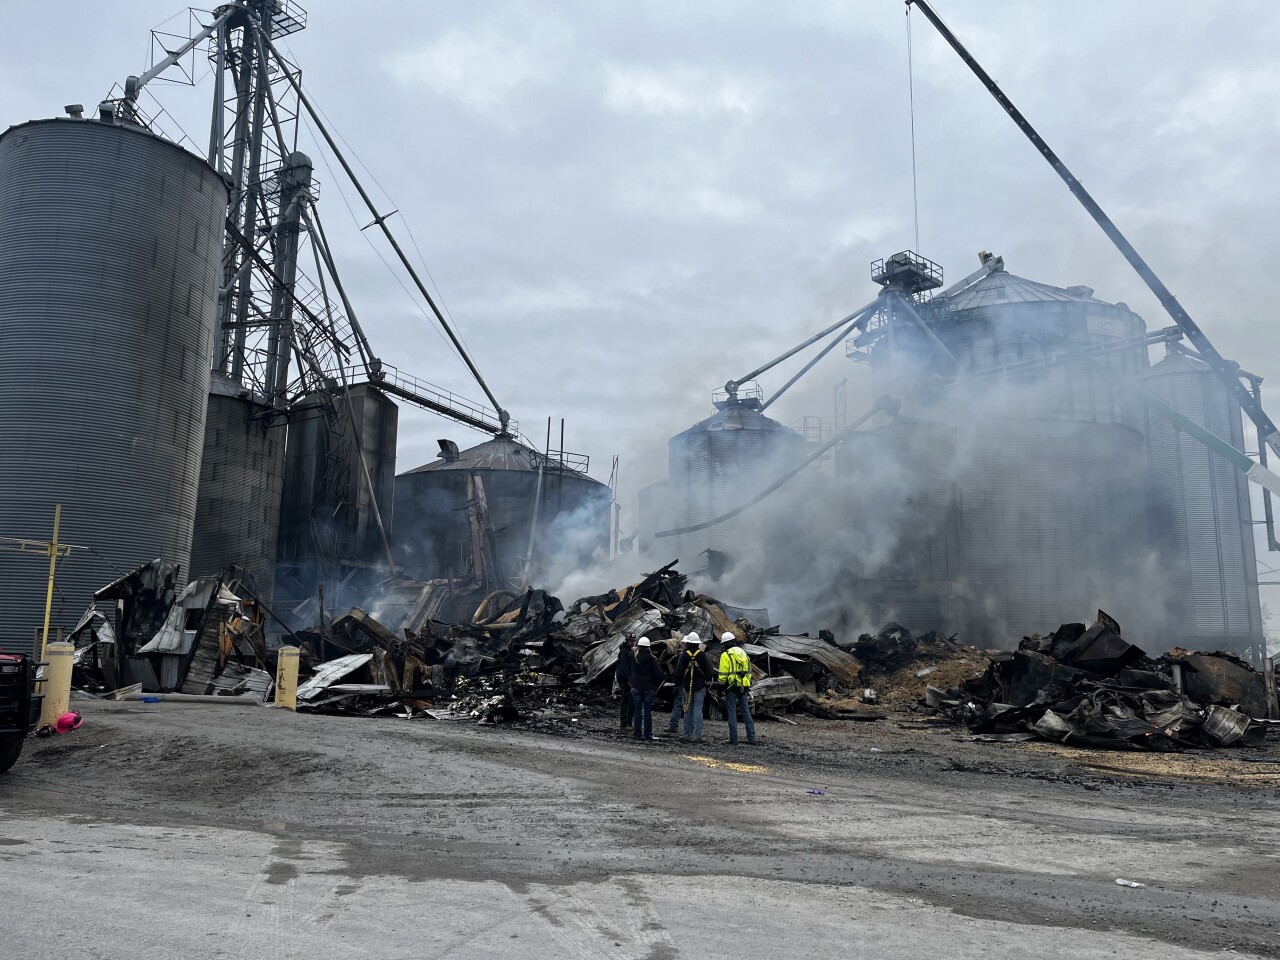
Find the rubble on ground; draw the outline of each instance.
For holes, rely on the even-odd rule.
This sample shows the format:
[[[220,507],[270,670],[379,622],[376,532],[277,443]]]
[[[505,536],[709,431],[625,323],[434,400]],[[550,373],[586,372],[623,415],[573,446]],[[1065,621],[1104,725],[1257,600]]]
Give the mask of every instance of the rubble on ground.
[[[68,638],[76,647],[73,657],[73,686],[84,692],[99,694],[136,685],[148,692],[200,695],[238,695],[265,696],[272,683],[262,612],[250,578],[235,567],[217,576],[195,578],[180,592],[176,589],[177,566],[157,558],[97,591],[92,602]],[[103,603],[110,615],[98,609]]]
[[[931,685],[925,698],[929,706],[966,725],[976,734],[1004,738],[1035,738],[1084,747],[1175,752],[1191,748],[1211,748],[1258,743],[1265,737],[1268,692],[1263,676],[1243,661],[1226,653],[1196,654],[1175,650],[1155,660],[1122,638],[1119,624],[1099,610],[1097,621],[1088,627],[1081,623],[1065,624],[1049,635],[1025,638],[1016,651],[990,654],[990,663],[983,675],[946,690]]]
[[[1065,624],[1049,635],[1025,638],[1016,651],[983,650],[936,631],[915,635],[904,624],[888,622],[877,633],[844,640],[823,629],[817,636],[783,633],[764,610],[741,608],[692,591],[673,561],[633,584],[565,603],[543,590],[485,592],[474,581],[391,579],[368,604],[330,616],[315,602],[306,609],[317,621],[284,637],[301,648],[298,711],[492,723],[567,724],[616,710],[614,670],[625,635],[648,636],[662,662],[679,656],[683,635],[698,633],[714,665],[730,632],[752,662],[753,710],[764,720],[802,712],[822,719],[874,721],[902,712],[966,725],[975,737],[988,740],[1039,739],[1088,747],[1172,751],[1256,743],[1263,735],[1273,693],[1251,666],[1230,654],[1175,650],[1156,660],[1122,638],[1119,624],[1100,611],[1094,625]],[[265,641],[266,610],[234,570],[175,589],[173,567],[157,560],[98,592],[98,599],[116,599],[114,618],[91,607],[75,630],[75,686],[96,695],[135,684],[140,690],[267,698],[273,685],[275,658]],[[713,685],[706,702],[711,717],[724,717],[723,697]],[[659,691],[658,709],[670,706],[675,692],[669,682]]]

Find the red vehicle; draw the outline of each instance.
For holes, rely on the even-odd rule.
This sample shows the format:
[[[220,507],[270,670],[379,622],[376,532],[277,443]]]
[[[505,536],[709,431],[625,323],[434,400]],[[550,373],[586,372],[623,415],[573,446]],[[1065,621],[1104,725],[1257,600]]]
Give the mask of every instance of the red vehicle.
[[[0,653],[0,773],[7,771],[18,759],[26,736],[34,724],[38,715],[40,697],[34,693],[35,667],[31,659],[25,656]]]

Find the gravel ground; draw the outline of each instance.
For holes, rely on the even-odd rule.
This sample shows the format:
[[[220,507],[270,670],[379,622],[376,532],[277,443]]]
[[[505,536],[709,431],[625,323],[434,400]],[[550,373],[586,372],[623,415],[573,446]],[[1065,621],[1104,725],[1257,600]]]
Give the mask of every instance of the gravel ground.
[[[1223,952],[1280,958],[1280,839],[1277,765],[1237,760],[1244,752],[1160,758],[1036,745],[960,742],[961,731],[904,717],[872,723],[813,720],[760,724],[760,747],[727,746],[721,723],[710,723],[706,743],[632,743],[601,717],[514,728],[432,721],[295,715],[256,706],[87,703],[81,731],[37,742],[0,784],[0,928],[9,931],[7,955],[30,957],[636,957],[795,956],[812,957],[1199,957]],[[1115,885],[1117,877],[1146,884],[1136,890]],[[1253,756],[1278,757],[1276,741]]]

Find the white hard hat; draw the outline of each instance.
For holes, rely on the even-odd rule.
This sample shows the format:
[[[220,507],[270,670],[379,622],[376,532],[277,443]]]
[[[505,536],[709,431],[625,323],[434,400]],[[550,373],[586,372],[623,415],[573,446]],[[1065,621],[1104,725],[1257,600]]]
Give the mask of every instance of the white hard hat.
[[[731,632],[724,632],[721,637],[721,641],[729,643],[736,642],[736,636]]]
[[[701,643],[700,638],[697,632],[692,632],[684,637],[684,642],[689,643]]]
[[[638,642],[638,646],[643,647],[651,647],[651,642],[648,637],[642,637]]]

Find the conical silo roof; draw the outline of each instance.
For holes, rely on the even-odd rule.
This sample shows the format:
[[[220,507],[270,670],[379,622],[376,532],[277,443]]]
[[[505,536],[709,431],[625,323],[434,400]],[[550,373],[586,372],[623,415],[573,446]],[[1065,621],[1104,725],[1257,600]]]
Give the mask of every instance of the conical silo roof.
[[[414,474],[453,470],[470,472],[475,471],[493,471],[536,472],[542,464],[553,466],[560,472],[560,462],[554,458],[550,461],[540,452],[529,447],[507,434],[500,434],[492,439],[465,450],[458,451],[456,458],[448,455],[410,470],[405,474]],[[599,483],[586,474],[566,466],[563,470],[564,475]],[[442,449],[447,441],[442,441]]]
[[[942,301],[948,310],[955,311],[971,310],[1006,304],[1053,302],[1105,303],[1093,296],[1093,290],[1086,286],[1059,287],[1025,278],[1000,269],[993,271]]]

